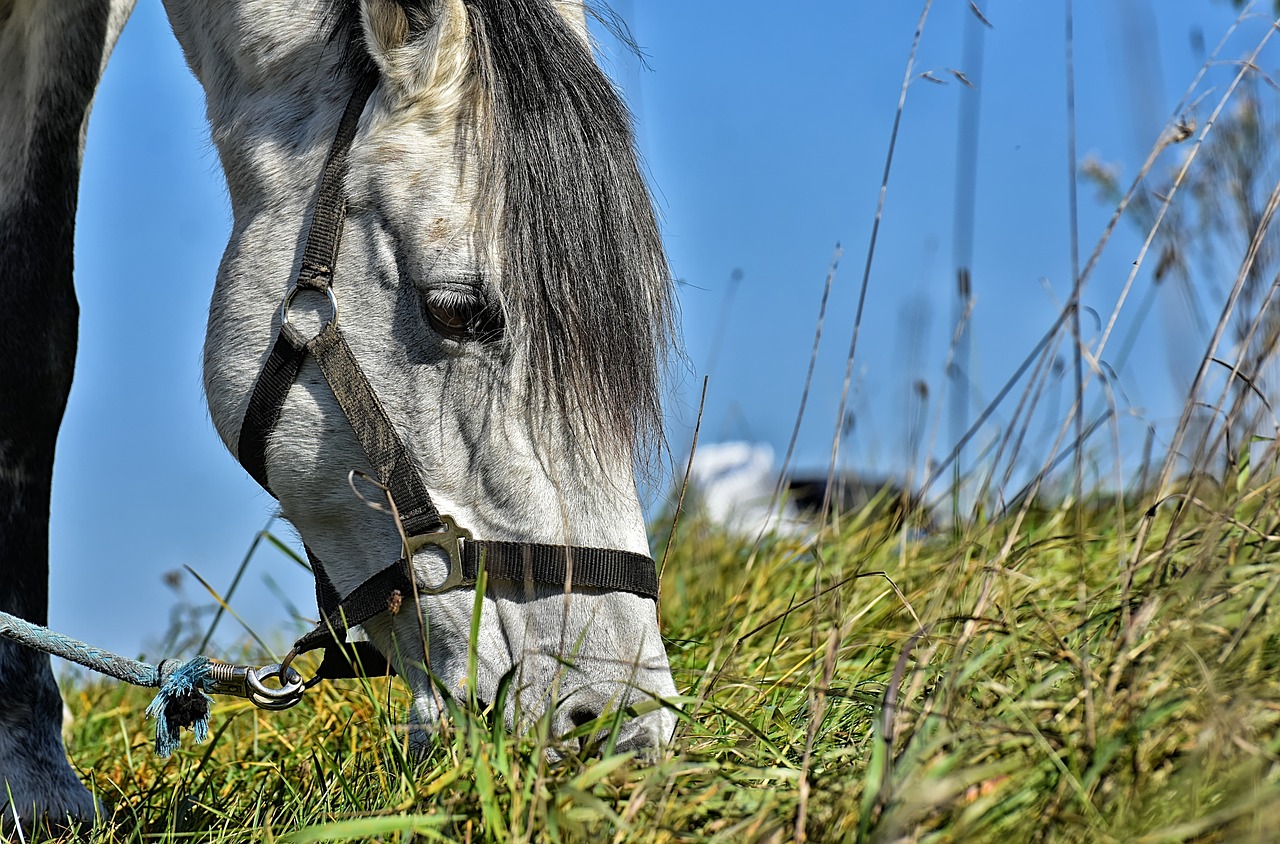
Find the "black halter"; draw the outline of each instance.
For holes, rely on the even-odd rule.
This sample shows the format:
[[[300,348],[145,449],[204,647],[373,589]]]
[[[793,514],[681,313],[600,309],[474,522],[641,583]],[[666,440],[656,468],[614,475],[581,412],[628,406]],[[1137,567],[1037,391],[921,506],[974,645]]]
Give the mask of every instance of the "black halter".
[[[344,187],[347,160],[362,111],[376,84],[376,73],[369,71],[358,79],[325,162],[301,265],[280,309],[280,327],[273,348],[259,375],[239,435],[238,460],[269,493],[264,446],[279,421],[284,402],[307,356],[314,357],[383,487],[387,490],[406,540],[405,556],[365,581],[344,599],[338,595],[319,560],[308,549],[316,579],[317,598],[323,617],[317,626],[297,641],[285,664],[298,654],[329,646],[317,678],[356,676],[342,654],[346,631],[385,611],[398,612],[402,601],[474,585],[482,569],[490,579],[549,584],[569,590],[576,587],[629,592],[655,601],[659,593],[654,561],[648,556],[620,550],[475,539],[449,516],[438,513],[401,439],[358,364],[338,326],[338,306],[332,283],[347,208]],[[313,338],[305,337],[290,320],[290,308],[298,293],[307,289],[327,295],[332,309],[328,319]],[[415,554],[429,545],[443,550],[448,558],[448,573],[442,582],[427,585],[416,578],[411,564]],[[375,658],[370,650],[356,647],[358,657]],[[372,665],[384,665],[381,655]]]

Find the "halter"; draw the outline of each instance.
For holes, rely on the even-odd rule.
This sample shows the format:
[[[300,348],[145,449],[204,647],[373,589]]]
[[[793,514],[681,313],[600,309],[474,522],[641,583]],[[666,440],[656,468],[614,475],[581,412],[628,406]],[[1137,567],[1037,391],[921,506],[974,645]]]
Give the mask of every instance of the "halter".
[[[238,459],[251,476],[273,496],[266,471],[265,445],[279,423],[283,404],[307,356],[315,359],[392,504],[405,540],[404,556],[365,581],[344,599],[339,596],[319,559],[307,548],[316,580],[317,600],[323,617],[315,628],[297,640],[280,673],[297,655],[320,648],[329,648],[314,680],[360,676],[349,654],[383,665],[383,657],[364,643],[344,643],[346,631],[383,612],[398,612],[403,599],[438,594],[475,585],[482,570],[488,578],[555,585],[564,589],[583,588],[628,592],[657,601],[658,583],[653,558],[622,550],[479,539],[437,510],[403,442],[360,367],[339,327],[339,303],[332,284],[347,208],[344,186],[347,161],[361,114],[378,80],[372,69],[359,76],[324,165],[301,265],[280,307],[280,327],[270,353],[258,377],[240,430]],[[301,291],[315,291],[328,297],[331,311],[314,337],[305,336],[290,319],[293,302]],[[411,565],[415,554],[431,545],[448,557],[448,572],[442,581],[428,585],[417,578]]]

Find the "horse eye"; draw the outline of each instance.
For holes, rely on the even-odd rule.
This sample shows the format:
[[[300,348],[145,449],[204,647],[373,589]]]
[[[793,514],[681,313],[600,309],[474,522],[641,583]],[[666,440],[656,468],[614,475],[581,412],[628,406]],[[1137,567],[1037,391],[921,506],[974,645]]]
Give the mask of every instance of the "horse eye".
[[[496,331],[496,322],[494,309],[482,299],[450,291],[434,291],[426,297],[425,310],[428,320],[437,332],[449,338],[458,340],[473,339],[484,339]]]
[[[427,312],[432,324],[443,333],[450,334],[466,333],[474,317],[474,309],[466,306],[461,307],[434,303],[427,303]]]

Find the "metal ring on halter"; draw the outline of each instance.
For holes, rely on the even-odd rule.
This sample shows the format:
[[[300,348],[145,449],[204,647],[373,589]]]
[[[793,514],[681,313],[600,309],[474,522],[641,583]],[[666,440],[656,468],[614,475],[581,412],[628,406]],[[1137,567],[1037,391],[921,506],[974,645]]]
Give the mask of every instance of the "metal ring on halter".
[[[321,292],[314,287],[310,286],[302,286],[295,283],[287,292],[280,306],[280,319],[282,327],[290,324],[290,313],[294,300],[299,293],[305,290],[315,292]],[[322,329],[338,321],[339,311],[338,303],[333,288],[327,286],[322,290],[328,297],[331,310],[327,320],[322,321],[320,328]]]
[[[276,711],[288,709],[300,702],[306,686],[297,671],[278,664],[257,668],[250,668],[246,675],[247,697],[259,708]],[[283,683],[280,688],[270,688],[263,683],[264,678],[275,678]]]
[[[440,582],[434,585],[417,582],[416,587],[419,593],[425,595],[439,595],[464,585],[465,579],[462,561],[462,542],[472,540],[472,534],[467,529],[459,527],[451,516],[440,514],[441,529],[431,533],[409,537],[405,548],[406,558],[411,568],[414,556],[425,547],[432,546],[439,548],[448,556],[448,566],[445,578]]]

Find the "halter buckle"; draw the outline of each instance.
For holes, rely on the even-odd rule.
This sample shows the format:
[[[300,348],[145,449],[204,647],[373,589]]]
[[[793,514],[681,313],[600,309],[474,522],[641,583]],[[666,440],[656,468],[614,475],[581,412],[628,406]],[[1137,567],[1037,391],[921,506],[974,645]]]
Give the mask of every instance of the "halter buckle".
[[[439,518],[443,526],[441,530],[406,538],[405,556],[412,569],[412,560],[417,553],[427,546],[434,546],[445,552],[448,557],[448,568],[445,578],[440,583],[433,585],[418,583],[417,588],[421,594],[437,595],[466,585],[462,562],[462,540],[472,540],[472,534],[464,528],[460,527],[452,517],[441,514]]]

